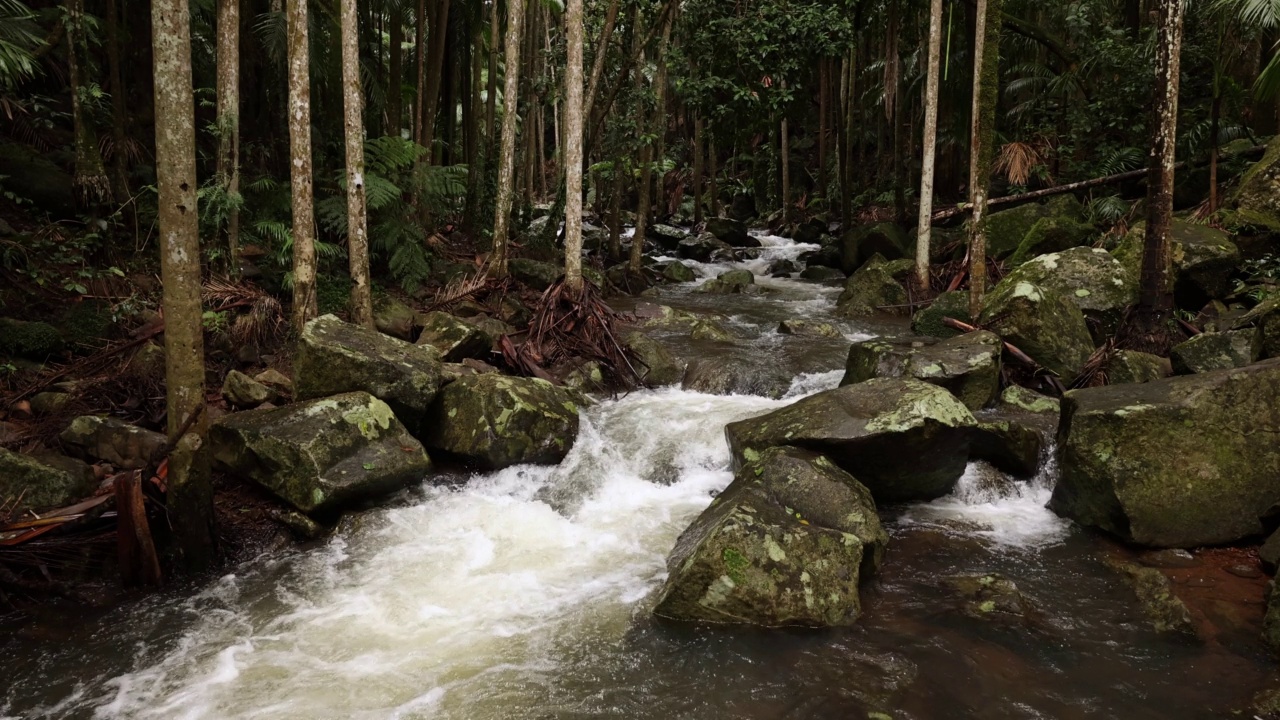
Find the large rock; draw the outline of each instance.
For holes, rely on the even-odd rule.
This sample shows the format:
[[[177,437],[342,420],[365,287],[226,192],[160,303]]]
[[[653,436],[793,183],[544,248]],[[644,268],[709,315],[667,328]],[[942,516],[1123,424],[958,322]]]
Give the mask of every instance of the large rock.
[[[1241,179],[1238,189],[1233,199],[1241,219],[1250,224],[1266,228],[1272,232],[1280,232],[1280,134],[1269,143],[1267,151],[1262,160],[1254,164]]]
[[[685,372],[682,384],[683,390],[714,395],[757,395],[776,399],[782,397],[790,387],[792,379],[788,373],[774,364],[758,365],[729,361],[723,358],[698,358],[690,362]]]
[[[946,390],[914,379],[888,379],[878,378],[813,395],[769,414],[727,425],[726,434],[736,468],[743,466],[771,447],[792,446],[820,452],[865,484],[879,502],[901,502],[929,500],[948,494],[963,473],[968,459],[971,430],[976,423],[969,410]]]
[[[1046,254],[1062,252],[1086,244],[1095,233],[1095,229],[1090,225],[1070,216],[1053,215],[1038,219],[1028,231],[1009,261],[1009,266],[1016,267],[1034,257]]]
[[[1060,403],[1058,399],[1046,396],[1029,389],[1016,385],[1009,385],[1001,394],[1000,398],[1002,406],[1035,414],[1048,414],[1056,416],[1060,413]]]
[[[1243,368],[1167,379],[1139,385],[1123,385],[1073,391],[1064,398],[1058,442],[1061,477],[1052,497],[1051,509],[1082,524],[1101,528],[1132,542],[1157,547],[1187,547],[1226,543],[1264,532],[1261,518],[1280,498],[1280,360],[1270,360]]]
[[[680,537],[668,560],[669,577],[660,594],[654,613],[661,617],[680,620],[773,627],[788,626],[822,627],[851,625],[860,615],[859,583],[878,569],[888,538],[879,521],[871,494],[861,483],[822,456],[792,448],[768,450],[739,470],[734,481]]]
[[[905,314],[910,311],[905,307],[909,301],[905,288],[896,276],[899,266],[877,255],[872,258],[847,279],[844,291],[838,299],[836,311],[837,315],[848,318],[867,316],[878,313]]]
[[[552,264],[524,258],[513,258],[508,261],[508,267],[511,277],[535,290],[543,291],[550,287],[562,276],[561,268]]]
[[[1084,247],[1077,247],[1063,251],[1039,256],[1027,261],[1004,278],[1001,283],[1014,285],[1025,282],[1057,293],[1074,304],[1085,316],[1095,337],[1101,340],[1114,334],[1128,307],[1137,302],[1138,292],[1136,280],[1121,263],[1104,250]]]
[[[417,322],[417,313],[407,305],[392,297],[383,295],[377,298],[373,303],[374,322],[377,330],[384,333],[403,340],[411,340],[413,330]]]
[[[488,355],[495,339],[474,324],[443,312],[430,312],[421,318],[421,322],[423,327],[416,344],[420,346],[430,346],[438,352],[442,360],[446,362],[456,363],[468,358],[480,359]]]
[[[231,370],[227,375],[222,386],[221,393],[225,400],[234,407],[245,409],[254,408],[265,403],[275,401],[278,396],[270,387],[237,370]]]
[[[750,236],[744,223],[735,219],[715,217],[707,220],[705,226],[706,231],[721,241],[733,247],[760,247],[759,241]]]
[[[875,339],[852,345],[846,361],[846,371],[840,385],[854,384],[876,377],[909,377],[946,388],[972,410],[977,410],[992,404],[998,395],[1002,347],[1001,339],[990,332],[980,331],[954,337],[938,343],[912,338],[886,340]]]
[[[141,469],[154,466],[162,458],[167,442],[163,434],[134,426],[117,419],[99,416],[82,416],[74,419],[60,435],[61,444],[75,454],[88,460],[106,462],[120,469]]]
[[[697,292],[711,294],[741,294],[756,290],[754,276],[750,271],[740,269],[727,271],[698,287]]]
[[[1257,361],[1261,353],[1261,334],[1257,327],[1223,332],[1204,332],[1185,341],[1170,349],[1170,358],[1174,372],[1178,374],[1200,373],[1242,367]]]
[[[1175,298],[1180,308],[1199,309],[1211,300],[1225,298],[1233,289],[1231,278],[1240,264],[1240,252],[1226,233],[1208,226],[1191,223],[1175,217],[1170,224],[1170,236]],[[1123,263],[1130,274],[1136,278],[1140,276],[1142,254],[1146,223],[1140,222],[1132,227],[1115,251],[1114,256]]]
[[[917,312],[912,319],[912,331],[919,335],[940,338],[947,338],[961,334],[961,331],[945,324],[944,320],[948,318],[967,323],[971,321],[969,309],[969,293],[965,291],[955,291],[939,294],[929,306]]]
[[[311,321],[304,328],[294,360],[295,398],[305,400],[355,391],[364,391],[387,403],[415,437],[420,437],[424,430],[423,422],[443,380],[438,352],[428,347],[418,347],[357,325],[345,323],[330,314]]]
[[[1165,378],[1173,373],[1169,360],[1152,354],[1129,350],[1119,350],[1112,354],[1105,368],[1108,384],[1146,383]]]
[[[632,332],[623,338],[623,344],[642,365],[636,368],[642,376],[644,383],[651,386],[660,386],[680,383],[685,370],[664,345],[640,332]]]
[[[16,453],[0,448],[0,505],[12,518],[17,519],[28,511],[38,511],[66,506],[92,493],[94,486],[93,472],[88,466],[70,459],[51,456],[37,458],[33,456]]]
[[[432,464],[419,442],[411,437],[387,404],[364,392],[352,392],[280,408],[231,414],[214,423],[209,434],[213,462],[223,471],[252,480],[306,514],[328,515],[367,499],[390,493],[425,477]]]
[[[65,346],[64,340],[55,328],[47,323],[27,321],[0,317],[0,356],[8,355],[41,361],[63,350]]]
[[[1280,292],[1271,296],[1239,318],[1234,325],[1232,329],[1243,329],[1249,327],[1257,327],[1261,332],[1262,351],[1263,357],[1270,358],[1280,357]]]
[[[987,461],[1004,472],[1021,477],[1031,477],[1037,473],[1044,444],[1044,435],[1034,427],[1012,416],[998,416],[979,419],[971,444],[971,455],[975,458]]]
[[[679,228],[658,223],[646,226],[646,237],[664,251],[674,251],[680,243],[689,233]]]
[[[424,438],[426,446],[481,470],[496,470],[519,464],[556,464],[566,456],[576,439],[579,426],[578,406],[572,393],[541,379],[509,377],[492,373],[460,378],[444,388],[433,405]]]
[[[697,279],[696,273],[690,268],[681,262],[670,262],[663,267],[662,274],[663,278],[673,283],[681,283],[692,282]]]
[[[887,222],[857,227],[845,232],[840,241],[841,270],[850,275],[877,255],[888,260],[896,260],[910,257],[913,253],[913,247],[907,233],[898,225]]]
[[[1006,258],[1016,252],[1039,222],[1043,219],[1053,217],[1077,220],[1081,219],[1081,207],[1074,197],[1068,195],[1056,198],[1043,205],[1033,203],[991,213],[987,216],[986,225],[987,253],[990,257],[1000,259]]]
[[[731,251],[732,247],[709,233],[703,233],[699,235],[687,237],[678,244],[676,251],[678,257],[705,263],[710,261],[713,255],[720,251],[727,250]]]
[[[843,335],[833,324],[801,319],[789,319],[781,322],[777,329],[778,334],[808,337],[836,339],[842,339]]]
[[[1083,315],[1077,306],[1059,293],[1028,282],[1002,282],[987,296],[979,321],[980,325],[993,331],[1028,355],[1042,366],[1060,376],[1064,382],[1069,382],[1077,376],[1093,353],[1094,345]]]

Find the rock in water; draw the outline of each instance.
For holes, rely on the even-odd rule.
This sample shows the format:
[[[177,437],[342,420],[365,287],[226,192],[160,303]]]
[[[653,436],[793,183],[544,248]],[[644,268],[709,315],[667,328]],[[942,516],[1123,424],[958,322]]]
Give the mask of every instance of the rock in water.
[[[1261,518],[1280,496],[1280,360],[1270,360],[1243,368],[1166,379],[1139,385],[1110,386],[1069,392],[1064,400],[1058,441],[1060,477],[1049,508],[1082,524],[1100,528],[1135,543],[1157,547],[1189,547],[1227,543],[1264,532]]]
[[[363,327],[342,322],[331,314],[310,321],[304,328],[294,361],[295,397],[300,401],[355,391],[364,391],[387,403],[415,437],[420,437],[424,430],[423,422],[443,380],[439,356],[433,348],[415,346]]]
[[[443,388],[432,407],[424,442],[431,451],[438,450],[471,466],[484,470],[497,470],[517,464],[556,464],[566,456],[576,439],[579,427],[578,407],[572,394],[542,379],[509,377],[494,373],[460,378]]]
[[[661,249],[667,251],[674,251],[678,246],[681,240],[688,236],[687,232],[679,228],[658,223],[646,227],[646,237],[651,240]]]
[[[773,448],[740,468],[733,483],[683,532],[668,559],[669,576],[653,612],[668,619],[774,627],[787,626],[825,627],[851,625],[861,613],[858,583],[878,570],[889,537],[881,527],[872,494],[857,480],[820,455],[792,448]]]
[[[801,319],[782,320],[777,329],[778,334],[837,339],[843,337],[842,333],[834,326],[828,323],[817,322]]]
[[[1033,477],[1039,469],[1039,462],[1045,439],[1040,432],[1028,425],[1008,417],[981,418],[971,441],[971,453],[973,457],[985,460],[1006,473],[1022,477]]]
[[[888,261],[876,254],[848,278],[844,290],[837,302],[837,315],[848,318],[872,315],[881,312],[892,314],[905,314],[908,298],[905,288],[895,275],[900,271],[904,262],[909,269],[910,261]]]
[[[965,404],[973,412],[994,403],[998,394],[1002,347],[999,337],[987,331],[977,331],[936,343],[928,339],[908,338],[889,340],[873,340],[854,344],[850,349],[841,385],[850,385],[875,377],[910,377],[946,388]]]
[[[742,294],[755,289],[755,279],[751,272],[744,270],[731,270],[725,272],[697,288],[697,292],[712,294]]]
[[[1094,334],[1100,341],[1114,334],[1127,308],[1138,301],[1138,283],[1121,262],[1112,257],[1106,250],[1084,247],[1077,247],[1063,251],[1039,256],[1027,261],[1003,279],[1001,285],[1027,283],[1056,293],[1074,304],[1092,324],[1091,329],[1096,329]]]
[[[254,481],[304,513],[325,515],[337,512],[360,501],[390,493],[424,477],[432,464],[419,442],[409,435],[387,404],[365,392],[354,392],[269,410],[256,410],[226,416],[212,426],[209,436],[214,465],[227,472]]]
[[[1170,355],[1173,370],[1179,374],[1200,373],[1242,367],[1255,362],[1261,354],[1261,334],[1257,327],[1225,332],[1204,332],[1172,348]]]
[[[88,466],[68,458],[52,457],[39,458],[13,452],[0,448],[0,504],[15,520],[28,510],[41,510],[66,506],[90,494],[94,487],[92,470]]]
[[[159,461],[167,443],[163,434],[134,426],[117,419],[98,416],[82,416],[73,420],[60,436],[63,446],[90,460],[107,462],[119,469],[140,469],[152,466]]]
[[[482,329],[471,323],[439,311],[426,314],[422,319],[423,329],[417,341],[417,346],[430,346],[437,350],[444,361],[456,363],[468,358],[480,359],[488,355],[492,346],[492,340]]]
[[[636,367],[646,385],[655,386],[671,385],[681,382],[685,369],[678,363],[665,346],[640,332],[632,332],[623,339],[623,344],[643,365]]]
[[[691,268],[680,262],[677,261],[666,264],[663,268],[662,273],[662,277],[667,280],[674,283],[680,283],[693,282],[697,277],[695,272]]]
[[[743,466],[771,447],[799,447],[826,454],[834,463],[860,480],[880,503],[932,500],[949,493],[966,468],[975,419],[966,407],[946,390],[917,380],[878,378],[814,395],[763,416],[729,424],[725,430],[736,468]]]
[[[682,383],[682,390],[717,395],[757,395],[776,399],[782,397],[790,387],[792,378],[786,371],[774,364],[755,364],[723,358],[695,358],[687,367]]]
[[[750,236],[744,223],[733,219],[716,217],[707,220],[705,226],[706,232],[712,235],[719,240],[734,247],[760,247],[759,241]]]
[[[720,240],[710,233],[703,233],[695,237],[691,236],[681,240],[676,249],[678,257],[704,263],[710,261],[713,254],[720,250],[732,250],[732,246]]]
[[[980,326],[988,328],[1025,353],[1042,366],[1055,373],[1067,384],[1077,376],[1093,353],[1094,345],[1083,315],[1077,306],[1057,292],[1026,282],[1008,283],[1003,281],[987,296],[979,321]]]

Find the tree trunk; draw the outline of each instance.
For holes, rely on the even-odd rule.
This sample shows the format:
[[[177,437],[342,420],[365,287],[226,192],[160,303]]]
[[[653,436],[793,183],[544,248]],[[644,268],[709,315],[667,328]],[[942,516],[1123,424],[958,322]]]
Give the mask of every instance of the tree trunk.
[[[240,101],[239,30],[239,0],[219,0],[217,10],[217,121],[219,144],[217,171],[223,191],[229,196],[239,196]],[[230,273],[234,278],[240,275],[239,241],[239,210],[237,202],[229,202],[226,230]]]
[[[972,210],[969,232],[970,315],[976,319],[981,310],[986,291],[986,214],[993,153],[993,145],[999,84],[999,41],[1003,0],[977,0],[974,64],[972,127],[970,154],[970,203]]]
[[[717,182],[718,174],[718,159],[715,142],[714,131],[709,136],[707,141],[709,166],[709,176],[708,191],[710,195],[710,213],[712,217],[719,217],[721,208]]]
[[[1158,0],[1158,19],[1156,53],[1156,76],[1152,142],[1149,158],[1147,209],[1147,220],[1140,283],[1139,312],[1153,319],[1165,319],[1174,306],[1172,287],[1170,228],[1173,208],[1178,101],[1180,74],[1180,56],[1184,25],[1185,0]],[[1153,323],[1146,329],[1156,329]]]
[[[498,60],[498,44],[500,36],[500,21],[497,2],[492,2],[490,14],[490,40],[486,89],[487,99],[485,111],[485,136],[488,147],[486,151],[486,159],[491,163],[493,144],[496,138],[495,129],[497,94],[497,78],[499,73]]]
[[[789,219],[790,194],[790,148],[788,124],[788,119],[784,115],[780,124],[780,155],[779,160],[781,168],[781,218],[784,224]]]
[[[416,76],[415,99],[411,124],[411,136],[414,142],[421,142],[422,134],[422,122],[426,80],[426,11],[425,0],[418,0],[415,22],[415,50]]]
[[[1220,119],[1221,115],[1221,103],[1222,99],[1220,91],[1215,90],[1211,108],[1210,139],[1211,145],[1209,167],[1209,205],[1208,209],[1211,214],[1218,209],[1218,178]]]
[[[928,44],[922,160],[922,166],[917,233],[916,266],[915,282],[921,293],[929,289],[929,277],[932,212],[936,150],[941,48],[942,0],[932,0]]]
[[[106,0],[106,44],[112,108],[112,130],[113,148],[111,165],[115,184],[114,193],[121,202],[126,201],[132,194],[128,179],[127,156],[127,148],[128,142],[126,130],[128,121],[126,107],[125,91],[120,64],[119,14],[116,0]]]
[[[489,271],[491,275],[500,278],[507,276],[508,227],[514,192],[515,159],[515,140],[517,120],[516,98],[519,92],[520,56],[524,15],[524,0],[508,0],[508,26],[504,41],[505,71],[500,155],[495,204],[495,214],[493,230],[493,245]]]
[[[612,178],[612,190],[610,198],[609,217],[610,216],[608,245],[609,251],[609,261],[613,262],[621,259],[621,234],[622,228],[621,207],[622,195],[624,191],[624,161],[622,156],[614,159]]]
[[[403,127],[402,89],[403,73],[403,16],[399,6],[391,8],[389,34],[389,77],[387,91],[386,110],[389,126],[389,134],[400,138]]]
[[[293,254],[293,318],[295,330],[300,333],[304,325],[317,314],[316,282],[317,264],[316,260],[311,143],[307,0],[287,0],[289,131],[290,138]]]
[[[565,134],[562,154],[566,181],[565,218],[565,282],[572,291],[580,292],[583,286],[582,267],[582,235],[583,109],[583,0],[567,0],[565,17],[567,53],[565,76]]]
[[[827,57],[819,58],[819,128],[817,141],[818,149],[818,163],[817,194],[825,199],[827,195],[827,165],[828,103],[828,71],[829,63]]]
[[[693,125],[693,166],[692,170],[693,176],[692,181],[694,212],[693,220],[695,225],[701,224],[703,220],[703,182],[704,178],[703,131],[703,121],[700,114],[695,114]]]
[[[450,0],[437,0],[431,19],[430,63],[427,70],[423,101],[423,115],[419,142],[427,149],[426,157],[429,163],[434,155],[433,147],[436,117],[438,113],[444,70],[445,51],[450,4]]]
[[[583,115],[584,119],[590,119],[594,110],[595,99],[598,91],[610,45],[620,7],[620,0],[611,0],[606,12],[601,34],[596,44],[596,52],[593,62],[592,71],[584,100],[585,104]],[[638,32],[638,28],[633,28],[632,32]]]
[[[644,40],[639,32],[640,12],[638,6],[633,14],[633,54],[637,59],[634,77],[636,100],[636,135],[642,139],[639,156],[640,168],[640,178],[637,196],[636,221],[628,261],[628,269],[632,272],[641,272],[650,201],[651,175],[651,146],[645,138],[647,110],[643,95],[644,74],[641,68],[645,62]]]
[[[156,131],[157,219],[159,230],[165,323],[167,428],[170,441],[183,451],[172,455],[166,499],[182,565],[191,570],[203,569],[212,560],[214,541],[212,495],[205,454],[199,450],[204,428],[204,359],[201,299],[201,274],[197,201],[196,146],[190,39],[190,18],[187,4],[178,0],[153,0],[151,8]]]
[[[356,0],[341,0],[341,15],[342,73],[346,174],[348,250],[352,287],[350,299],[351,318],[354,323],[374,329],[369,273],[364,154],[363,99],[360,77]]]
[[[81,93],[84,86],[84,77],[79,56],[85,41],[83,26],[83,0],[67,0],[67,20],[68,64],[76,160],[73,181],[77,201],[85,207],[93,207],[101,204],[111,198],[111,186],[105,170],[95,133],[84,108]]]

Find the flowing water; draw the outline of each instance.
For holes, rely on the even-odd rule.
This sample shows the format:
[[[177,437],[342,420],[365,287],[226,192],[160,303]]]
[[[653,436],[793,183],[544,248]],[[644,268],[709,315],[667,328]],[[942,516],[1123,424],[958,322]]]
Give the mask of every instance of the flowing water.
[[[785,368],[796,377],[784,399],[710,396],[673,389],[639,392],[587,409],[575,448],[558,468],[521,468],[413,488],[388,507],[361,515],[320,546],[261,557],[190,596],[158,596],[61,630],[56,642],[11,643],[0,716],[43,718],[455,718],[459,720],[595,718],[1193,718],[1218,716],[1244,700],[1268,669],[1255,626],[1224,621],[1211,642],[1165,639],[1149,629],[1127,584],[1098,560],[1105,546],[1044,509],[1054,478],[1052,462],[1032,481],[1015,482],[975,462],[950,496],[928,504],[881,509],[893,540],[881,575],[863,588],[864,616],[854,628],[815,632],[706,629],[655,622],[648,609],[666,574],[664,559],[679,533],[731,479],[723,424],[763,413],[837,384],[849,340],[895,330],[893,323],[841,325],[844,341],[780,336],[774,329],[781,318],[830,319],[838,288],[761,276],[766,295],[725,298],[692,293],[697,283],[663,289],[660,303],[721,313],[745,342],[731,352],[667,336],[686,357],[721,352],[725,362],[754,362]],[[997,573],[1015,582],[1033,611],[1005,620],[966,615],[947,578]],[[772,259],[795,257],[807,247],[765,236],[757,257],[737,265],[761,274]],[[690,264],[706,278],[727,266]]]

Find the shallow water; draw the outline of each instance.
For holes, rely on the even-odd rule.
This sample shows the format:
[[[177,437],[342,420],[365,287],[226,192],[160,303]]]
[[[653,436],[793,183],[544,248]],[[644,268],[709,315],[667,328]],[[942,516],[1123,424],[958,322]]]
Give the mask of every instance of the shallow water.
[[[1050,461],[1030,482],[1013,481],[975,462],[951,496],[927,504],[881,509],[893,539],[882,574],[863,589],[864,615],[857,627],[823,632],[767,632],[693,628],[654,622],[648,613],[675,538],[731,479],[723,424],[763,413],[838,383],[848,342],[779,336],[773,328],[786,317],[828,318],[839,288],[761,278],[771,295],[733,298],[700,296],[689,287],[666,288],[661,303],[725,313],[744,342],[725,361],[767,356],[798,376],[784,399],[709,396],[672,389],[638,392],[588,409],[574,450],[558,468],[514,468],[445,486],[423,484],[386,508],[366,513],[320,546],[257,559],[189,597],[157,596],[66,630],[56,644],[13,646],[0,715],[37,718],[744,718],[865,718],[872,711],[898,718],[1214,718],[1245,699],[1269,669],[1254,627],[1227,628],[1212,643],[1162,638],[1148,628],[1126,583],[1097,560],[1106,546],[1044,509],[1056,472]],[[998,572],[1015,582],[1034,610],[1021,619],[976,619],[965,615],[946,578]],[[803,250],[779,238],[765,238],[770,256],[744,263],[754,271]],[[895,326],[889,322],[842,325],[847,338],[867,337]],[[689,357],[707,350],[683,340],[675,348]],[[725,267],[697,266],[705,277]]]

